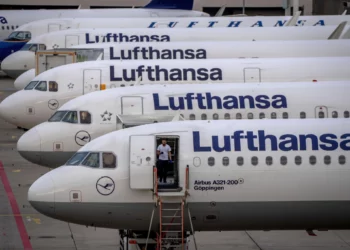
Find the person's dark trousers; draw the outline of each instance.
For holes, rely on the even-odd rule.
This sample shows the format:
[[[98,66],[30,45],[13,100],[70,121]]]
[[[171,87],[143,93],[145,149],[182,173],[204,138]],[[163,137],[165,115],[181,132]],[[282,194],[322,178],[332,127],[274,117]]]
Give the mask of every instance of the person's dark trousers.
[[[160,180],[158,181],[162,182],[162,179],[165,183],[166,182],[167,174],[167,172],[168,160],[158,160],[158,169]]]

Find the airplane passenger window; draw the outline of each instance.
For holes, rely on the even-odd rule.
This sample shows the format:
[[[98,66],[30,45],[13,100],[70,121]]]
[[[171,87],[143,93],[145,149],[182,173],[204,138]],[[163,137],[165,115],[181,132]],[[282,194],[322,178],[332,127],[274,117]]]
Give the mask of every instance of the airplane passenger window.
[[[52,92],[57,92],[58,90],[58,84],[54,81],[49,81],[49,91]]]
[[[282,116],[283,118],[284,119],[288,119],[288,113],[287,112],[283,112]]]
[[[337,111],[333,111],[332,114],[332,118],[338,118],[338,112]]]
[[[193,161],[193,165],[196,167],[199,167],[201,163],[201,159],[198,157],[194,157]]]
[[[325,118],[325,115],[323,111],[321,111],[318,113],[318,117],[321,118]]]
[[[48,121],[51,122],[58,122],[62,120],[62,119],[68,111],[58,111],[54,113]]]
[[[83,124],[91,124],[91,114],[89,112],[85,111],[80,111],[80,123]]]
[[[225,113],[224,118],[224,119],[229,120],[230,118],[230,114],[229,113]]]
[[[287,162],[287,157],[285,156],[281,156],[280,160],[280,164],[282,165],[286,165],[288,161]]]
[[[346,159],[344,155],[340,155],[338,161],[339,159],[339,164],[344,165],[346,163]]]
[[[295,163],[296,165],[300,165],[302,162],[302,158],[300,156],[296,156],[295,159]]]
[[[223,157],[223,158],[222,162],[223,166],[228,166],[229,164],[229,158],[227,157]]]
[[[304,112],[300,112],[300,117],[301,119],[305,119],[306,117],[306,113]]]
[[[195,115],[194,114],[190,114],[189,119],[191,120],[195,120]]]
[[[269,166],[273,164],[273,158],[271,156],[267,156],[266,159],[266,164]]]
[[[309,159],[309,161],[311,165],[315,165],[317,161],[315,156],[310,156]]]
[[[248,113],[248,119],[253,119],[254,118],[253,113]]]
[[[35,90],[43,91],[47,91],[47,82],[45,81],[40,81],[39,83],[35,88]]]
[[[264,119],[265,117],[265,115],[262,111],[259,115],[259,119]]]
[[[62,121],[63,122],[74,123],[78,123],[78,120],[77,111],[69,111],[65,116]]]
[[[218,120],[219,118],[219,116],[216,112],[214,115],[213,113],[213,118],[214,120]]]
[[[123,84],[121,84],[120,87],[125,87],[125,85]]]
[[[251,163],[254,167],[255,166],[258,164],[258,158],[255,156],[254,155],[251,159]]]
[[[100,153],[90,153],[85,159],[82,163],[83,166],[86,166],[95,168],[99,168],[100,166]]]
[[[215,158],[213,157],[209,157],[208,160],[208,165],[210,166],[214,166],[215,164]]]
[[[116,156],[112,153],[103,153],[103,168],[116,168]]]
[[[242,119],[242,117],[241,113],[237,113],[236,115],[236,119]]]
[[[274,112],[272,112],[271,115],[271,119],[276,119],[277,118],[277,114]]]
[[[258,157],[254,156],[252,157],[252,161],[251,161],[253,166],[259,165],[258,164],[259,162]]]
[[[350,114],[349,111],[345,111],[344,114],[344,118],[349,118]]]
[[[202,114],[201,116],[201,120],[207,120],[207,115],[206,114]]]
[[[79,152],[75,154],[70,158],[72,159],[68,160],[66,164],[64,165],[71,165],[76,166],[80,164],[82,162],[89,152]]]
[[[328,165],[331,163],[331,157],[328,155],[327,154],[324,158],[324,162],[327,166]]]
[[[242,157],[237,157],[237,164],[238,166],[242,166],[244,163],[244,158]]]
[[[26,90],[32,90],[36,85],[39,81],[32,81],[23,89]]]

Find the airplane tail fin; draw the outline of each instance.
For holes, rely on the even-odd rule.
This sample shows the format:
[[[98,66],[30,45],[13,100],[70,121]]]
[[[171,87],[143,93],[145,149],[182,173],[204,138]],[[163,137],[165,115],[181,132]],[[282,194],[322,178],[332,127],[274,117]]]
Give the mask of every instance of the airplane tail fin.
[[[151,0],[148,4],[143,7],[143,8],[158,9],[174,9],[189,10],[193,10],[194,0]]]
[[[341,36],[345,27],[346,27],[347,23],[345,20],[344,22],[340,23],[337,27],[328,38],[328,40],[339,39]]]

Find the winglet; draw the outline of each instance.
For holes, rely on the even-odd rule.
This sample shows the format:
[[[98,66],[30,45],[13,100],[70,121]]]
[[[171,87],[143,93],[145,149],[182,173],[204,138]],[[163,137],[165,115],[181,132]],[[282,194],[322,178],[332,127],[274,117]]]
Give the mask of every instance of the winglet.
[[[337,27],[328,38],[328,40],[340,39],[338,38],[340,38],[343,31],[347,23],[345,20],[344,22],[340,23]]]
[[[296,26],[298,20],[301,14],[301,11],[298,11],[294,14],[296,15],[293,15],[291,19],[286,23],[285,27],[290,26]]]
[[[148,4],[143,7],[143,8],[158,9],[176,9],[189,10],[193,10],[194,2],[194,0],[151,0]]]
[[[226,8],[226,5],[223,5],[218,11],[215,15],[215,17],[219,17],[223,16],[223,14]]]

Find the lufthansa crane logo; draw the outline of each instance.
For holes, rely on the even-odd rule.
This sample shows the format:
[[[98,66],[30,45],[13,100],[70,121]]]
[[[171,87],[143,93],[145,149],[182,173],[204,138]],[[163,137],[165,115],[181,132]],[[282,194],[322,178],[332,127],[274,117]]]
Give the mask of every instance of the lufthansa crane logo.
[[[75,136],[75,141],[79,146],[83,146],[89,142],[91,141],[91,137],[89,133],[86,131],[82,130],[78,132],[77,132]]]
[[[98,180],[96,184],[96,188],[99,194],[106,196],[112,194],[115,188],[115,184],[113,180],[109,177],[108,176],[104,176],[99,179]]]
[[[48,101],[48,106],[51,110],[55,110],[59,107],[59,103],[56,99],[52,99]]]

